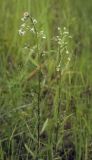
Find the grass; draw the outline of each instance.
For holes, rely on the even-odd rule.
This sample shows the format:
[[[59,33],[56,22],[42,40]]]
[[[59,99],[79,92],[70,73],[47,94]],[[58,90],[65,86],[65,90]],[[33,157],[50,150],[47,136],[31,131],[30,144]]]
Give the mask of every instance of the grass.
[[[92,37],[92,18],[91,14],[92,4],[91,0],[85,1],[81,0],[72,1],[74,0],[57,0],[46,0],[29,0],[17,1],[13,0],[9,1],[1,0],[0,3],[1,8],[0,21],[0,160],[30,160],[28,159],[37,160],[80,160],[91,160],[92,158],[92,118],[92,109],[91,105],[92,101],[92,80],[91,71],[92,67],[91,63],[92,55],[92,49],[91,45]],[[38,38],[32,33],[27,32],[27,34],[23,36],[19,36],[18,31],[22,23],[21,18],[26,10],[38,21],[36,26],[39,34],[43,29],[47,39],[42,39],[42,35]],[[66,27],[72,39],[67,36],[62,38],[58,29],[56,28],[60,27],[62,32],[66,32],[62,29]],[[66,49],[68,49],[69,53],[67,57]],[[28,25],[34,26],[28,21]],[[69,57],[71,59],[68,64]],[[58,34],[60,38],[57,38]],[[25,47],[29,47],[26,50]]]

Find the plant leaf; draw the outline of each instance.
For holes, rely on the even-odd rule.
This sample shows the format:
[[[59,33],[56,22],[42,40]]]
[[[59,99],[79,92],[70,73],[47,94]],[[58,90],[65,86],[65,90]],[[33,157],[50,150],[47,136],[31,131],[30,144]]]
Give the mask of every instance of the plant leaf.
[[[34,159],[35,159],[35,155],[34,154],[28,146],[29,145],[25,144],[25,147],[29,154],[30,153],[31,154]]]
[[[48,120],[49,122],[48,118],[47,118],[43,125],[42,129],[40,133],[41,134],[44,132],[48,124]]]

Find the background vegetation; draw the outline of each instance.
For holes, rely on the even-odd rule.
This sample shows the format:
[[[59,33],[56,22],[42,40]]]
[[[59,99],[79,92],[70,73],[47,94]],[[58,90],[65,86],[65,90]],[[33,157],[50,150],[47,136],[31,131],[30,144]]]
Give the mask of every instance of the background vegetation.
[[[27,160],[31,159],[48,160],[92,160],[92,105],[91,107],[92,99],[92,60],[92,13],[91,15],[92,7],[92,1],[90,0],[39,0],[0,0],[0,160]],[[30,42],[30,46],[34,46],[36,42],[32,35],[28,35],[25,37],[19,37],[18,31],[21,24],[21,18],[26,10],[38,21],[38,26],[39,30],[44,30],[47,39],[44,43],[40,42],[42,54],[45,49],[46,56],[37,61],[37,51],[32,55],[30,57],[29,50],[24,49],[25,44],[28,40]],[[58,79],[58,75],[55,70],[57,55],[57,47],[56,43],[52,41],[53,36],[57,36],[57,27],[66,27],[73,39],[68,42],[69,46],[69,52],[72,56],[69,67],[61,77],[60,82]],[[41,69],[40,90],[38,84],[38,77],[39,71],[36,70],[39,65],[44,62],[46,66]],[[40,93],[40,113],[38,113],[38,96]],[[38,127],[38,122],[40,122],[40,126]],[[58,103],[60,98],[60,104]],[[39,136],[38,134],[38,130],[39,128]]]

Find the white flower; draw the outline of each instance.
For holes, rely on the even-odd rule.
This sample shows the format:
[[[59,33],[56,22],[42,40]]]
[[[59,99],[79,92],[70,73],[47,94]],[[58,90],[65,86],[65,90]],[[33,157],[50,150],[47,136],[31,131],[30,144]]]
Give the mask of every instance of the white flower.
[[[64,30],[66,30],[66,27],[64,27]]]
[[[57,66],[56,71],[59,72],[60,70],[59,66],[58,68]]]
[[[25,19],[24,17],[20,19],[22,20],[20,21],[23,21],[24,23]]]
[[[22,16],[21,21],[23,21],[23,22],[29,17],[29,13],[27,12],[25,12],[23,18]]]
[[[29,48],[27,47],[26,45],[24,48],[25,50]]]
[[[45,35],[43,30],[39,32],[38,35],[40,37],[43,39],[46,39],[46,35]]]
[[[30,26],[28,24],[26,27],[27,30],[30,30]]]
[[[45,35],[41,38],[46,39],[46,36]]]
[[[67,31],[65,31],[64,34],[68,35],[70,33]]]
[[[69,54],[69,51],[67,49],[66,54]]]
[[[59,39],[59,36],[56,36],[57,39]]]
[[[61,30],[59,26],[58,29],[59,32]]]
[[[30,31],[34,33],[35,33],[35,32],[34,28],[31,28]]]
[[[59,72],[61,67],[61,65],[59,64],[56,69],[57,72]]]
[[[69,56],[68,59],[69,62],[71,60]]]
[[[26,32],[21,29],[19,29],[19,35],[22,35],[22,37],[25,33]]]
[[[25,23],[24,23],[20,26],[24,28],[25,27]]]
[[[29,17],[29,13],[27,12],[25,12],[24,15],[25,18]]]
[[[72,36],[69,36],[69,38],[72,38]]]
[[[35,19],[33,19],[33,23],[36,24],[37,24],[37,20]]]

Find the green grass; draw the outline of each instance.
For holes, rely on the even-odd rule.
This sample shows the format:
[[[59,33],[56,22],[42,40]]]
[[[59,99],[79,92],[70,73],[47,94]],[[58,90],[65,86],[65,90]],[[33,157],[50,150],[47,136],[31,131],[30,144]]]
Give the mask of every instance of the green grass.
[[[91,62],[92,58],[92,18],[91,14],[92,4],[91,0],[75,0],[77,1],[69,0],[58,0],[58,2],[55,0],[27,0],[17,1],[13,0],[9,1],[1,0],[0,3],[0,52],[0,160],[49,160],[92,160],[92,110],[91,104],[92,102],[92,73],[91,75],[92,66]],[[21,18],[26,10],[38,21],[37,26],[38,31],[44,30],[47,38],[46,40],[39,39],[39,42],[33,34],[28,34],[25,36],[19,36],[18,31],[22,23]],[[72,39],[65,38],[64,45],[66,41],[71,60],[67,68],[66,66],[67,63],[66,50],[64,46],[64,52],[60,52],[60,47],[54,39],[58,34],[58,26],[62,31],[65,26],[72,37]],[[27,49],[24,49],[26,42],[29,46],[31,50]],[[35,48],[32,54],[33,46],[38,45],[39,49]],[[64,69],[62,75],[59,73]],[[45,56],[42,55],[45,50]],[[59,66],[59,71],[57,71]]]

